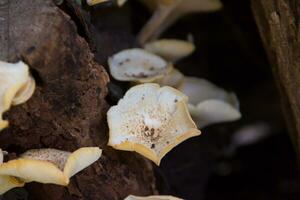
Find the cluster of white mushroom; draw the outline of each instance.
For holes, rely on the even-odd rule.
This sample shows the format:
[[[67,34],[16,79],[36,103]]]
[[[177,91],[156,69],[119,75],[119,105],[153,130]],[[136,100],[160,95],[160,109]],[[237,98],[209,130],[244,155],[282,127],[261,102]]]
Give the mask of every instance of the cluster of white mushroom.
[[[200,131],[196,127],[200,128],[217,123],[238,120],[241,116],[238,99],[235,94],[231,92],[227,92],[204,79],[184,76],[172,63],[190,54],[194,51],[195,47],[192,43],[178,40],[170,40],[164,39],[145,44],[145,49],[132,49],[124,50],[114,55],[108,60],[110,72],[114,79],[121,81],[129,81],[137,85],[129,89],[117,105],[110,108],[107,115],[110,132],[109,145],[119,150],[134,151],[144,156],[159,165],[162,158],[174,147],[188,138],[199,135]],[[164,200],[176,200],[176,197],[168,196],[155,196],[143,197],[129,196],[126,200]]]
[[[179,60],[195,51],[195,46],[190,42],[172,39],[164,39],[145,44],[145,49],[134,49],[124,50],[111,57],[108,62],[109,64],[111,74],[116,80],[123,81],[130,81],[136,84],[141,83],[157,83],[161,86],[169,86],[175,88],[188,96],[188,108],[199,129],[209,125],[222,122],[234,121],[240,118],[241,114],[239,110],[239,102],[236,95],[232,92],[227,92],[207,80],[195,77],[184,76],[179,70],[175,68],[172,62]]]
[[[4,155],[8,153],[0,149],[0,195],[15,187],[23,187],[25,183],[32,182],[49,183],[66,186],[68,184],[71,177],[96,161],[101,157],[102,150],[97,147],[85,147],[77,150],[72,153],[54,149],[36,149],[28,150],[17,158],[3,163]],[[28,65],[21,61],[14,64],[0,61],[0,131],[7,127],[8,127],[8,121],[2,119],[2,114],[8,110],[12,105],[16,105],[24,103],[33,95],[35,88],[35,81],[30,74]]]

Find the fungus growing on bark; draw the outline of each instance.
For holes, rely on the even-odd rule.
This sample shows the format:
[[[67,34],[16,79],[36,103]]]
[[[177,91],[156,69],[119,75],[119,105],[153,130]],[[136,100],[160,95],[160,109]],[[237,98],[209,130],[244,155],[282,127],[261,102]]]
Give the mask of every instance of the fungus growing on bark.
[[[158,38],[161,33],[170,26],[178,19],[183,16],[191,13],[200,12],[210,12],[218,10],[222,7],[222,3],[218,0],[141,0],[146,6],[153,10],[153,14],[151,18],[143,28],[140,32],[138,36],[138,40],[141,45],[148,41]]]
[[[162,40],[158,40],[151,42],[145,44],[144,48],[148,51],[160,56],[165,59],[171,62],[175,62],[193,53],[195,49],[195,45],[191,42],[175,39],[160,39]]]
[[[87,167],[100,158],[102,150],[97,147],[85,147],[77,150],[72,153],[64,151],[53,149],[37,149],[29,150],[24,153],[18,158],[1,164],[0,167],[0,179],[3,177],[7,184],[12,184],[9,186],[17,185],[14,187],[19,187],[17,184],[21,185],[28,182],[50,183],[65,186],[69,184],[69,179],[75,174]],[[0,190],[5,192],[5,188]]]
[[[130,49],[124,50],[114,55],[108,59],[109,66],[111,75],[117,80],[122,81],[130,81],[142,83],[151,82],[155,80],[164,76],[170,69],[171,65],[165,61],[165,60],[158,56],[146,51],[142,49],[139,49]]]
[[[109,129],[109,142],[108,144],[116,149],[130,151],[134,151],[144,156],[159,165],[162,158],[173,148],[180,143],[189,138],[200,134],[188,111],[187,102],[187,98],[184,94],[177,90],[167,86],[160,88],[158,84],[148,83],[135,86],[129,89],[123,98],[118,103],[118,105],[111,107],[107,114]]]
[[[29,68],[26,64],[21,61],[14,64],[0,61],[0,131],[8,126],[8,121],[2,119],[2,114],[9,109],[11,105],[16,105],[21,104],[27,101],[32,95],[35,89],[35,83],[34,79],[30,76],[29,72]]]
[[[18,187],[23,187],[25,183],[22,181],[16,178],[11,176],[1,175],[0,176],[0,195],[1,195],[13,188]],[[3,162],[4,152],[0,149],[0,166]]]
[[[189,110],[193,118],[197,122],[198,127],[202,128],[209,125],[217,123],[238,120],[241,116],[239,109],[239,102],[235,94],[231,92],[227,92],[204,79],[197,78],[193,77],[185,77],[185,78],[181,85],[177,88],[189,97]]]

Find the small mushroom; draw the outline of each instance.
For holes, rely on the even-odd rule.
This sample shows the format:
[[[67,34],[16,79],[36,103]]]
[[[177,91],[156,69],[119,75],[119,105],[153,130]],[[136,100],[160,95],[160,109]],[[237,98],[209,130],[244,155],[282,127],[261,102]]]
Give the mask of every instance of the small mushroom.
[[[120,8],[121,7],[128,1],[126,0],[117,0],[117,4]]]
[[[176,88],[181,84],[184,79],[184,75],[178,70],[176,68],[172,67],[172,69],[164,76],[163,77],[156,80],[154,82],[159,84],[161,86],[170,86]]]
[[[116,149],[130,151],[134,151],[144,156],[159,165],[162,158],[173,148],[180,143],[189,138],[200,134],[188,111],[187,104],[187,97],[179,91],[173,88],[166,86],[160,88],[158,84],[150,83],[146,83],[135,86],[129,89],[123,98],[119,101],[117,105],[110,108],[107,114],[109,129],[109,140],[108,144]]]
[[[91,6],[102,3],[107,2],[112,0],[87,0],[87,4],[90,6]]]
[[[116,54],[109,58],[108,62],[111,74],[116,80],[123,81],[132,81],[140,83],[151,82],[157,79],[162,77],[170,70],[171,66],[170,64],[160,57],[142,49],[134,48],[136,49],[130,49],[124,50]]]
[[[13,188],[18,187],[23,187],[25,183],[22,181],[16,178],[11,176],[1,175],[0,176],[0,195],[1,195]],[[3,162],[4,153],[0,148],[0,164],[4,163]]]
[[[161,33],[170,26],[178,19],[183,16],[191,13],[200,12],[209,12],[218,10],[222,7],[222,3],[218,0],[140,0],[151,9],[154,9],[154,12],[151,18],[143,28],[139,34],[138,38],[139,44],[143,44],[148,41],[158,38]]]
[[[53,149],[36,149],[30,150],[24,153],[18,158],[7,162],[0,165],[0,177],[13,177],[22,182],[32,182],[49,183],[66,186],[69,182],[69,178],[70,178],[75,174],[87,167],[100,158],[102,151],[97,147],[85,147],[77,150],[72,153],[64,151]]]
[[[189,97],[189,110],[193,118],[197,122],[198,127],[202,128],[209,125],[222,122],[234,121],[241,118],[241,114],[239,110],[239,103],[237,98],[234,93],[229,93],[204,79],[197,78],[193,77],[186,77],[182,84],[177,88]]]
[[[26,64],[21,61],[14,64],[0,61],[0,131],[8,126],[8,121],[2,119],[2,114],[9,109],[12,104],[17,105],[26,102],[32,95],[35,89],[35,83],[34,79],[30,76],[29,72],[29,68]]]
[[[137,196],[131,195],[128,196],[128,197],[123,200],[183,200],[183,199],[167,195],[156,195],[144,197]]]
[[[193,53],[195,49],[195,45],[191,42],[175,39],[160,39],[162,40],[158,40],[151,42],[145,44],[144,48],[148,51],[160,56],[165,59],[171,62],[175,62]]]

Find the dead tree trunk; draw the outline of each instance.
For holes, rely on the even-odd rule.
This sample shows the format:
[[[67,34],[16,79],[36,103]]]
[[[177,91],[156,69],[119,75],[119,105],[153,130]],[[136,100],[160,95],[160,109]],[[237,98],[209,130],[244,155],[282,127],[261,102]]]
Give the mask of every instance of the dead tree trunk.
[[[252,9],[264,46],[269,58],[269,60],[273,70],[274,77],[280,91],[283,105],[283,108],[287,123],[290,130],[291,136],[297,150],[300,154],[300,2],[297,0],[252,0]]]
[[[10,127],[0,133],[0,148],[17,154],[33,148],[54,148],[71,151],[84,146],[99,146],[104,149],[104,154],[97,163],[75,176],[69,186],[65,188],[58,186],[32,183],[25,186],[29,193],[29,199],[53,199],[57,200],[78,199],[98,199],[105,200],[122,199],[129,194],[148,195],[155,192],[153,175],[151,166],[148,161],[133,153],[116,151],[106,147],[108,136],[106,121],[106,112],[109,106],[105,100],[107,92],[108,75],[101,65],[95,62],[87,42],[78,35],[75,24],[68,15],[59,8],[50,0],[28,0],[24,1],[12,0],[0,0],[0,59],[11,62],[23,60],[31,67],[32,73],[37,82],[37,88],[32,98],[26,103],[20,106],[13,107],[5,116],[10,122]]]

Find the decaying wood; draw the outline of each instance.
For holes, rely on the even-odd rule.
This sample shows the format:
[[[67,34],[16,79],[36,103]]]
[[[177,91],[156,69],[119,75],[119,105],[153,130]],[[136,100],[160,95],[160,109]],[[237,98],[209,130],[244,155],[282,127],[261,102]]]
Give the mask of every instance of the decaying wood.
[[[1,34],[8,34],[7,37],[1,35],[0,51],[0,59],[12,62],[22,59],[30,66],[34,77],[37,81],[37,88],[32,98],[25,104],[14,107],[6,113],[6,117],[10,122],[10,127],[0,133],[0,148],[19,154],[28,149],[48,147],[71,151],[84,146],[99,146],[104,149],[104,154],[99,161],[74,177],[67,188],[58,186],[33,183],[25,185],[31,199],[99,199],[103,200],[122,199],[129,194],[144,195],[152,194],[154,190],[154,180],[151,166],[148,161],[133,153],[116,151],[106,147],[108,136],[106,121],[106,112],[109,107],[105,100],[107,92],[108,75],[101,65],[97,64],[86,41],[78,35],[76,27],[70,17],[59,8],[50,0],[28,0],[24,1],[10,0],[4,10],[9,8],[9,15],[1,18],[0,23],[9,23],[9,29],[3,32],[1,27]],[[1,14],[4,7],[0,0]]]
[[[283,109],[290,132],[297,151],[300,153],[300,2],[297,0],[252,0],[252,9],[262,39],[272,67],[275,79],[280,91],[283,104]]]

